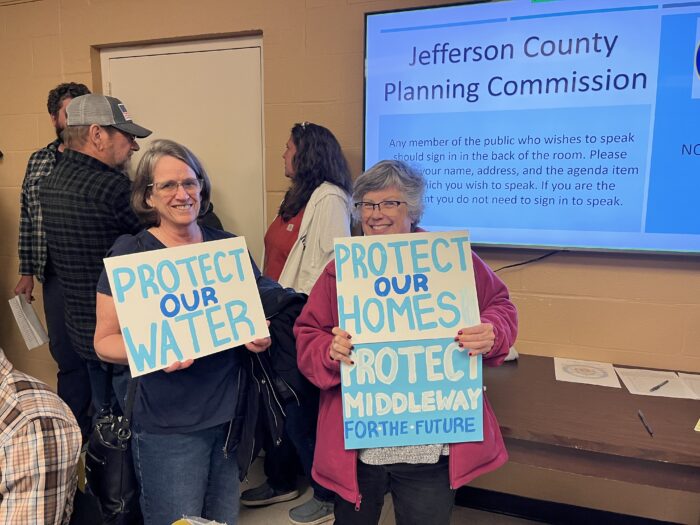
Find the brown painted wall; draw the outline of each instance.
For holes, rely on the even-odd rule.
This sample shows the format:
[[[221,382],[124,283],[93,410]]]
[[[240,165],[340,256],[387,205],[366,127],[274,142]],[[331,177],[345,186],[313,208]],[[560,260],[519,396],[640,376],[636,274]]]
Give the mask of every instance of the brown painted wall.
[[[441,3],[445,1],[347,0],[45,0],[0,2],[0,148],[6,155],[0,162],[0,223],[4,225],[0,243],[0,293],[9,298],[16,282],[19,191],[29,153],[52,140],[52,132],[45,106],[46,92],[61,81],[81,81],[93,87],[92,46],[208,34],[263,31],[266,175],[269,214],[273,214],[286,186],[280,156],[292,122],[307,120],[324,124],[334,131],[346,151],[355,174],[361,170],[363,91],[363,25],[365,12]],[[700,372],[700,258],[622,254],[562,253],[535,264],[501,272],[521,313],[521,330],[517,348],[524,353],[584,358],[626,364]],[[15,327],[5,300],[0,301],[0,343],[16,366],[53,384],[55,368],[45,347],[28,354]],[[491,249],[479,251],[494,268],[540,255],[538,251]]]

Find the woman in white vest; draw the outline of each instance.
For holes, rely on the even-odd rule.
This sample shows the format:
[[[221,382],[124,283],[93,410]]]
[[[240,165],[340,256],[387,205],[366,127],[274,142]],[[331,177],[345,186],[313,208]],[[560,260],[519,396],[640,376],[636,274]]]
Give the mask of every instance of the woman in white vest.
[[[285,176],[291,179],[291,184],[280,206],[276,219],[270,226],[265,236],[265,253],[264,274],[283,285],[308,294],[325,266],[333,258],[333,238],[350,236],[350,195],[352,183],[347,161],[335,136],[325,127],[311,123],[305,122],[293,126],[283,157],[285,166]]]
[[[284,197],[275,220],[270,226],[265,236],[265,257],[263,273],[286,287],[308,294],[326,265],[333,257],[333,238],[350,236],[350,197],[352,183],[347,161],[335,136],[325,127],[311,123],[305,122],[293,126],[283,154],[285,174],[292,182]],[[297,455],[314,491],[313,498],[289,511],[290,522],[295,525],[313,524],[318,525],[333,520],[334,493],[315,483],[310,477],[315,441],[315,431],[318,409],[318,390],[299,374],[299,379],[307,386],[297,400],[285,404],[285,432],[281,443],[277,446],[266,445],[265,467],[266,481],[260,486],[244,491],[241,497],[241,503],[248,506],[262,506],[293,499],[299,496],[296,486],[297,468]]]

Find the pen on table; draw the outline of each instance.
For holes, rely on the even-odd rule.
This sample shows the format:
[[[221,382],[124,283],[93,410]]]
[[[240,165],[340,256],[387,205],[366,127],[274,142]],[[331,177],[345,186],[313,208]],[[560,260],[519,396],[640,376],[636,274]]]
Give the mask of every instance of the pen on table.
[[[669,382],[668,378],[660,383],[650,388],[649,392],[653,392],[659,389],[668,383],[670,383]]]
[[[642,423],[644,427],[651,437],[653,438],[653,432],[650,426],[646,420],[641,410],[638,410],[638,416]]]

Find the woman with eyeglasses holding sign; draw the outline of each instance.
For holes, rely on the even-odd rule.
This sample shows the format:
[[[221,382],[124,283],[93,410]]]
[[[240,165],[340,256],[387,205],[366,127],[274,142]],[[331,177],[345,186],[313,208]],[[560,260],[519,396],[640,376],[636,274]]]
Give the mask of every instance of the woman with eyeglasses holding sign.
[[[234,348],[197,359],[177,362],[164,370],[140,376],[133,409],[132,448],[134,464],[141,491],[141,507],[146,525],[170,524],[185,515],[203,517],[232,525],[237,521],[239,502],[239,475],[232,426],[239,395],[240,348]],[[132,206],[146,228],[136,235],[124,235],[115,242],[108,257],[230,238],[232,234],[197,224],[198,217],[207,209],[211,193],[210,181],[200,162],[189,149],[171,140],[156,140],[144,154],[138,166],[132,190]],[[104,271],[97,286],[97,322],[94,341],[95,350],[102,360],[127,365],[127,356],[107,275]],[[244,345],[249,351],[262,352],[270,346],[270,338],[263,338]],[[260,272],[253,266],[256,277]]]
[[[336,493],[335,513],[336,525],[369,525],[378,524],[386,492],[392,493],[397,525],[449,525],[456,489],[478,476],[495,469],[507,461],[507,455],[497,421],[488,403],[483,404],[483,442],[388,447],[345,451],[344,446],[340,362],[351,365],[354,356],[351,334],[339,328],[335,265],[331,261],[319,278],[295,326],[299,367],[309,380],[321,389],[318,424],[319,436],[316,445],[313,474],[317,481]],[[356,179],[353,197],[364,235],[407,234],[421,230],[417,225],[422,215],[425,184],[423,176],[401,161],[381,161]],[[471,253],[482,323],[455,331],[455,341],[471,354],[482,354],[484,366],[497,366],[503,362],[517,333],[517,315],[505,285],[477,255]]]
[[[327,263],[333,258],[334,238],[349,236],[351,215],[350,196],[352,181],[347,161],[336,138],[330,130],[317,124],[302,122],[293,126],[283,154],[285,176],[292,182],[284,197],[276,217],[265,234],[265,257],[263,273],[286,287],[308,294]],[[285,405],[286,418],[284,435],[279,446],[266,443],[265,470],[268,479],[261,485],[242,492],[241,503],[248,506],[260,506],[298,498],[296,483],[299,460],[314,490],[314,497],[289,511],[290,522],[295,525],[313,524],[319,525],[333,519],[334,494],[314,482],[310,477],[313,454],[318,406],[318,390],[308,383],[296,367],[296,352],[292,345],[288,352],[273,361],[273,367],[295,390],[298,396]]]

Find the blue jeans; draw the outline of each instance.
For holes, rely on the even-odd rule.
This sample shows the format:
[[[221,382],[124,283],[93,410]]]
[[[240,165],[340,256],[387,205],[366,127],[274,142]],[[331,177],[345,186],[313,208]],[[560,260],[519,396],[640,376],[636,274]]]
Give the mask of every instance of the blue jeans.
[[[169,525],[184,516],[202,517],[231,525],[236,525],[239,508],[239,490],[238,467],[234,450],[226,456],[223,452],[229,428],[227,423],[215,427],[185,434],[157,434],[145,432],[135,427],[132,442],[132,451],[137,477],[141,490],[141,506],[145,525]]]

